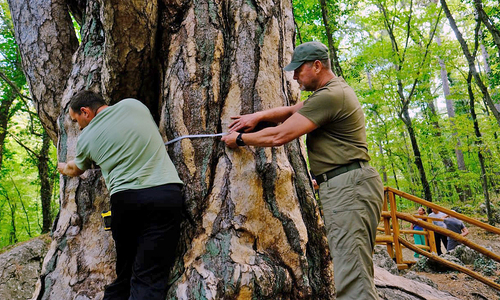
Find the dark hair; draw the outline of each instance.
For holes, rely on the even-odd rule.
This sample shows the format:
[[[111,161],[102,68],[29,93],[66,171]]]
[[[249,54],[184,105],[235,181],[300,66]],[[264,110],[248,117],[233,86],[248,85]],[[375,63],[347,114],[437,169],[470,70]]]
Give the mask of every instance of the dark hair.
[[[81,114],[80,109],[83,107],[88,107],[95,112],[100,107],[107,104],[99,94],[98,94],[88,90],[82,90],[73,96],[70,101],[70,107],[74,113]]]

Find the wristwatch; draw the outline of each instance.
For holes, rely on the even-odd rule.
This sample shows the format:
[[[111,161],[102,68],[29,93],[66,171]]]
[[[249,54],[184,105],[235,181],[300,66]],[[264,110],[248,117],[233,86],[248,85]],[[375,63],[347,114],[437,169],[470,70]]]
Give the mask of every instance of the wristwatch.
[[[246,145],[243,140],[242,138],[242,134],[244,133],[240,133],[237,137],[236,140],[236,144],[239,146],[244,146]]]

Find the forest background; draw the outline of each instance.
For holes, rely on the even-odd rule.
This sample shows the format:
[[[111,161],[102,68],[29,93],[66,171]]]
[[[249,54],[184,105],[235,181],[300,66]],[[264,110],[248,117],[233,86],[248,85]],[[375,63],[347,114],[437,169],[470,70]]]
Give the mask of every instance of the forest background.
[[[500,221],[495,219],[496,200],[500,191],[499,132],[500,116],[500,9],[498,1],[463,0],[453,1],[360,1],[335,0],[294,0],[294,11],[296,26],[296,45],[307,41],[318,40],[329,46],[335,73],[343,77],[354,88],[365,111],[369,150],[373,164],[379,171],[386,185],[443,205],[459,209],[464,213],[476,213],[476,208],[484,204],[485,214],[478,216],[492,224]],[[59,197],[56,149],[39,122],[21,66],[20,56],[14,39],[12,22],[6,1],[1,0],[0,8],[0,249],[50,231],[59,208]],[[400,199],[399,208],[412,211],[415,205]],[[76,33],[81,30],[74,21]]]

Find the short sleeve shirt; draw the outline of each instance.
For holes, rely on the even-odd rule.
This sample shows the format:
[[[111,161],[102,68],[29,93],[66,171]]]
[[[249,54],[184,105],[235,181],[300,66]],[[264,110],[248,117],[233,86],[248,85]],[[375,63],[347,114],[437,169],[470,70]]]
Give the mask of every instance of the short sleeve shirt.
[[[445,225],[446,223],[446,228],[456,233],[461,234],[464,227],[464,226],[463,222],[455,218],[449,217],[444,220]]]
[[[74,162],[79,169],[86,170],[94,162],[101,167],[101,171],[111,195],[117,192],[130,189],[134,190],[152,187],[170,183],[182,183],[166,150],[163,140],[153,119],[147,107],[139,101],[134,99],[125,99],[99,112],[82,131],[77,142],[77,154]]]
[[[328,82],[325,86],[317,90],[305,101],[303,107],[297,112],[315,123],[319,127],[308,134],[306,143],[311,170],[313,174],[318,175],[334,169],[339,166],[347,164],[355,160],[359,160],[370,161],[367,148],[365,122],[365,117],[360,104],[354,91],[341,77],[336,77]]]
[[[437,214],[435,213],[431,213],[430,212],[429,217],[438,218],[444,219],[447,215],[446,214],[442,212],[438,212]],[[443,228],[447,228],[445,223],[442,221],[433,221],[433,224],[439,226]]]
[[[452,217],[444,219],[444,222],[447,228],[448,229],[456,233],[460,234],[462,233],[462,229],[465,227],[462,221]],[[460,243],[452,238],[448,238],[447,243],[447,250],[450,251],[454,249]]]

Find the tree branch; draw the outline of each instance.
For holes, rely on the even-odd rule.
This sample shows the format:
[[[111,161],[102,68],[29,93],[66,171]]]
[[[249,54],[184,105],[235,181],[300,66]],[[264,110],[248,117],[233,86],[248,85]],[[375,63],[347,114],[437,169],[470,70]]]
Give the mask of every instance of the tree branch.
[[[483,8],[482,1],[480,0],[474,0],[474,4],[479,18],[485,25],[489,31],[493,38],[494,43],[496,44],[499,55],[500,57],[500,30],[494,25],[489,17],[486,13]]]
[[[39,153],[38,155],[34,150],[33,150],[27,146],[20,140],[14,135],[9,132],[7,132],[16,142],[17,143],[22,147],[29,153],[38,159],[40,159]]]
[[[15,83],[10,80],[1,70],[0,72],[0,78],[4,80],[14,91],[21,99],[26,100],[32,101],[32,99],[28,97],[21,93],[21,92]]]
[[[500,115],[493,102],[489,93],[488,89],[480,77],[475,65],[475,61],[472,55],[469,50],[468,46],[454,19],[445,0],[440,0],[443,9],[448,19],[449,23],[453,30],[460,44],[464,54],[468,62],[469,68],[476,82],[483,94],[486,102],[496,119],[498,124],[500,125]]]

